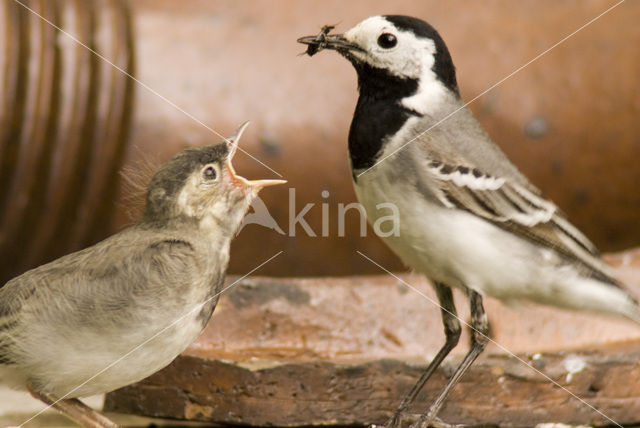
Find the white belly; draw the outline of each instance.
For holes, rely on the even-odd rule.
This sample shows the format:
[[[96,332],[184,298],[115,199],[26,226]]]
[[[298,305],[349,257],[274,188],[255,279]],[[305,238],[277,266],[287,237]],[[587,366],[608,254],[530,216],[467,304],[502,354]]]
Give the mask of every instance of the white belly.
[[[477,276],[472,273],[491,257],[492,250],[480,252],[472,250],[486,245],[485,239],[490,230],[478,222],[468,218],[466,213],[438,207],[421,200],[421,195],[402,192],[384,192],[384,189],[356,185],[356,193],[360,202],[364,205],[368,220],[372,225],[385,213],[378,207],[381,202],[392,203],[398,207],[399,223],[396,227],[399,232],[397,235],[383,236],[382,238],[404,263],[413,269],[426,274],[430,279],[442,282],[452,286],[471,286],[469,276]],[[480,226],[482,230],[469,230],[474,226]]]
[[[382,238],[397,255],[411,268],[425,274],[431,279],[452,286],[473,289],[484,295],[488,295],[507,300],[527,298],[540,301],[553,294],[553,285],[559,272],[554,265],[557,260],[557,256],[480,218],[461,210],[446,208],[434,202],[428,201],[414,186],[386,180],[385,168],[394,167],[389,159],[358,178],[355,189],[358,198],[365,208],[369,222],[373,225],[380,216],[390,215],[388,211],[379,209],[379,204],[391,202],[396,205],[399,216],[398,234]],[[529,263],[533,259],[541,263]]]
[[[355,189],[358,199],[364,207],[371,225],[375,225],[379,219],[390,215],[390,209],[381,209],[381,204],[393,204],[398,217],[395,234],[386,234],[381,237],[403,262],[416,271],[424,273],[432,280],[463,289],[468,288],[504,301],[529,300],[549,305],[624,315],[640,323],[640,310],[624,290],[583,275],[576,265],[550,249],[539,246],[488,221],[462,210],[444,207],[430,192],[423,181],[418,182],[406,153],[412,147],[406,147],[405,152],[391,156],[358,177]],[[391,153],[394,147],[388,147],[387,152]],[[428,180],[424,175],[418,180]],[[413,155],[421,156],[417,150]]]
[[[552,251],[536,245],[465,211],[447,208],[428,200],[411,184],[398,182],[397,176],[384,169],[398,167],[389,160],[372,169],[358,178],[355,188],[358,199],[365,209],[368,220],[373,226],[379,218],[389,215],[389,211],[379,209],[381,204],[393,203],[397,208],[398,217],[397,234],[381,237],[408,267],[427,275],[431,280],[455,287],[473,289],[481,294],[490,296],[509,302],[529,300],[554,306],[624,315],[640,323],[640,313],[636,305],[626,292],[619,288],[584,276],[571,264]]]

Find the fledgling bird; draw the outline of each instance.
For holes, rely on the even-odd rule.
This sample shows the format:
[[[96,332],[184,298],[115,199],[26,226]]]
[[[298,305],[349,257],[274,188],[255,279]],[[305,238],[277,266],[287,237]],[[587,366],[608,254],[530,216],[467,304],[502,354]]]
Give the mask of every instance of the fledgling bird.
[[[227,140],[215,145],[187,149],[177,154],[160,168],[148,186],[145,212],[141,222],[83,250],[73,253],[29,271],[10,281],[0,290],[0,380],[16,388],[27,388],[33,396],[56,408],[86,427],[116,427],[112,421],[83,404],[77,397],[105,393],[143,379],[166,366],[200,334],[213,312],[223,285],[229,257],[229,245],[252,200],[263,187],[285,182],[281,180],[248,180],[236,174],[231,163],[240,137],[246,126],[246,122]]]
[[[427,23],[414,17],[390,15],[369,17],[343,34],[331,34],[324,28],[319,35],[299,38],[299,42],[308,45],[307,54],[312,55],[324,49],[334,50],[350,61],[357,72],[359,95],[349,133],[348,146],[356,195],[365,208],[369,221],[373,224],[381,213],[375,207],[381,203],[394,203],[399,211],[399,234],[385,237],[385,241],[404,263],[430,277],[441,305],[446,342],[386,425],[395,428],[401,424],[401,417],[428,379],[457,342],[461,333],[450,287],[462,288],[470,300],[472,335],[471,349],[441,393],[415,425],[419,428],[441,422],[435,417],[452,388],[486,346],[488,326],[481,298],[486,295],[505,301],[527,300],[567,308],[621,315],[640,323],[640,308],[598,257],[597,249],[578,229],[569,223],[564,214],[521,174],[485,132],[461,99],[451,56],[439,33]]]

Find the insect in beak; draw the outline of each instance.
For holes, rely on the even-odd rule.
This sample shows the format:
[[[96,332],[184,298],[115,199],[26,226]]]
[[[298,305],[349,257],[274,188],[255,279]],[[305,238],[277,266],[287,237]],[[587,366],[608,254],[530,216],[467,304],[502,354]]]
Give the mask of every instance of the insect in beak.
[[[348,41],[343,34],[337,34],[329,35],[329,32],[336,27],[332,25],[324,25],[319,34],[314,36],[307,36],[297,39],[297,42],[308,45],[305,53],[312,56],[324,49],[330,49],[338,51],[342,51],[357,50],[362,51],[362,48],[356,44]]]

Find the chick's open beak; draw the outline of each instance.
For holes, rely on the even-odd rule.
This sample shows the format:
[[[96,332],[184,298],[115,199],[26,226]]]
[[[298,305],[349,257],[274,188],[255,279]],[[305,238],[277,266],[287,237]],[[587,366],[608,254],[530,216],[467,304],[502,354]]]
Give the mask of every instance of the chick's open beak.
[[[235,170],[232,164],[232,159],[236,152],[238,147],[238,142],[244,131],[249,124],[249,121],[245,122],[226,140],[229,148],[229,151],[226,162],[226,166],[233,185],[237,187],[254,189],[257,191],[264,187],[286,183],[286,180],[271,179],[255,180],[248,180],[241,176],[236,174]]]

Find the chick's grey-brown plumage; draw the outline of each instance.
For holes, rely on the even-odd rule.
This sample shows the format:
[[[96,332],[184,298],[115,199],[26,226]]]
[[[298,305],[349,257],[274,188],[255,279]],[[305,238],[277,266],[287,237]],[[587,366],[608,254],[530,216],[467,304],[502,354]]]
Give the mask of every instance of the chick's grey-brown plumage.
[[[46,401],[104,393],[145,378],[168,364],[198,336],[210,318],[222,287],[229,258],[229,244],[251,202],[261,187],[282,182],[278,180],[249,181],[236,175],[230,162],[243,127],[229,143],[184,150],[162,166],[149,185],[143,221],[95,245],[29,271],[7,283],[0,291],[0,380],[18,388],[28,387],[33,394]]]

